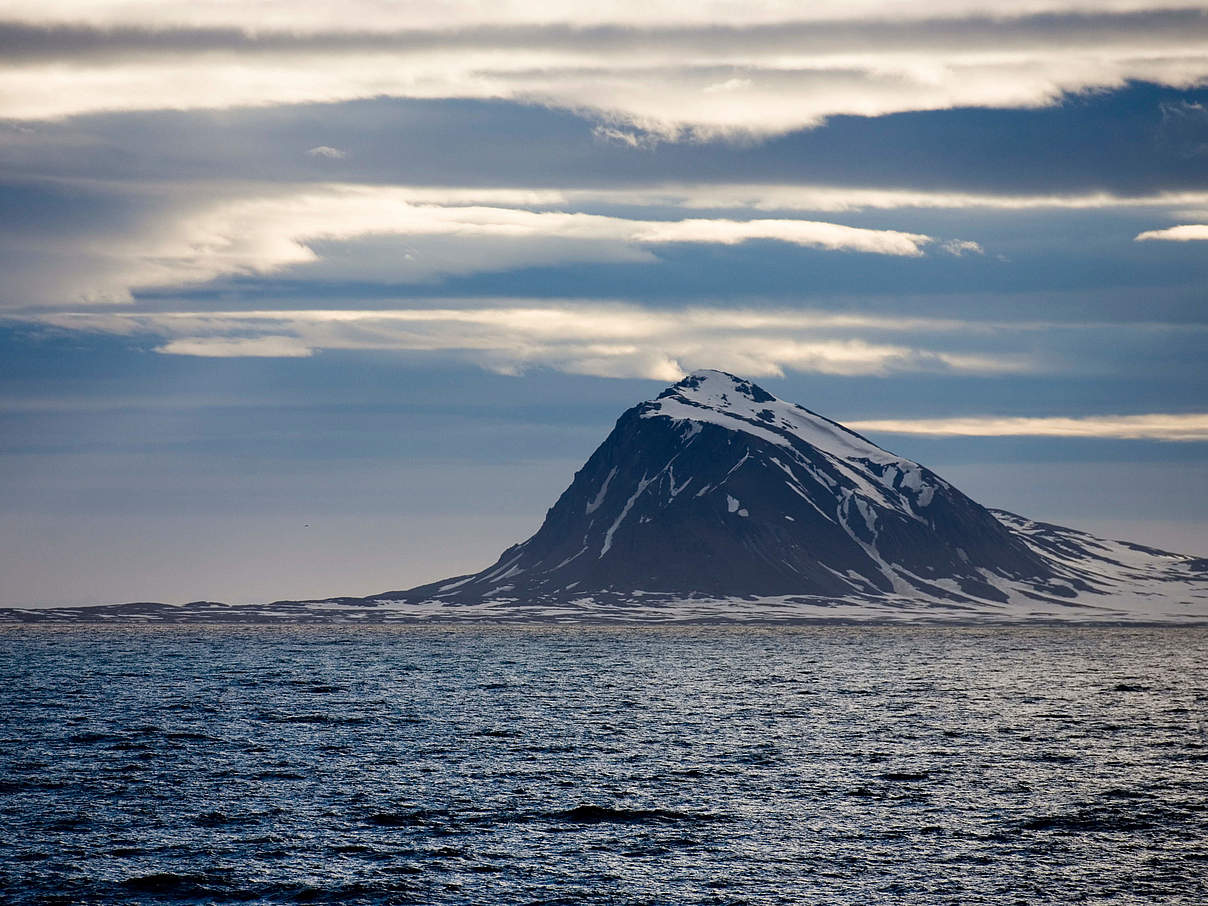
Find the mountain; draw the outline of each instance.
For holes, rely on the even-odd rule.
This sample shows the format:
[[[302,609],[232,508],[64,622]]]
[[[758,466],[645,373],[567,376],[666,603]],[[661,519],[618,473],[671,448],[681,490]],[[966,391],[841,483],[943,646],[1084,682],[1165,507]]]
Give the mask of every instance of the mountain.
[[[926,467],[886,451],[841,425],[729,373],[701,370],[625,412],[547,514],[539,530],[483,571],[403,591],[318,602],[280,602],[251,609],[201,602],[172,610],[154,604],[121,605],[126,617],[152,620],[329,619],[338,614],[359,619],[544,620],[1051,619],[1208,620],[1208,561],[1104,539],[983,507]],[[58,610],[63,619],[100,618],[101,607]]]
[[[755,384],[722,371],[697,371],[657,396],[626,411],[551,509],[535,536],[505,551],[495,564],[478,573],[382,596],[378,600],[459,602],[508,601],[524,606],[589,599],[621,604],[627,600],[769,598],[924,601],[954,610],[1026,602],[1072,609],[1088,606],[1081,600],[1119,593],[1132,581],[1195,582],[1205,562],[1136,546],[1099,544],[1090,536],[984,508],[924,466],[881,449],[866,438],[801,406],[780,400]],[[1148,567],[1102,556],[1106,550],[1154,559]]]
[[[855,593],[943,594],[939,580],[970,596],[1001,597],[981,571],[1007,578],[1044,581],[1055,577],[1048,563],[986,510],[926,468],[885,451],[859,435],[800,406],[781,401],[754,384],[719,371],[700,371],[624,413],[554,506],[534,537],[504,552],[496,564],[476,575],[413,590],[437,598],[472,600],[503,595],[525,598],[591,591],[645,591],[726,596],[796,594],[840,596]]]

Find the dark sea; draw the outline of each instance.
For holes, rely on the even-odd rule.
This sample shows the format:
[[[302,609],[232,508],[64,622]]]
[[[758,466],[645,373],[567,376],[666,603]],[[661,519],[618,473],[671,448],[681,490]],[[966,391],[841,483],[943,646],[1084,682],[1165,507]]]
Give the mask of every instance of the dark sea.
[[[28,627],[0,630],[0,902],[17,904],[128,903],[555,904],[1208,903],[1208,628],[849,628],[433,629],[409,627]]]

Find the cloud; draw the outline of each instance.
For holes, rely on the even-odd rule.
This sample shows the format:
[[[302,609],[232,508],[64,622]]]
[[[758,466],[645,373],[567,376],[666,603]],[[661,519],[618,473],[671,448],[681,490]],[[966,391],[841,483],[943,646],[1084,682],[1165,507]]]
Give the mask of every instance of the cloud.
[[[638,130],[619,128],[615,126],[606,124],[599,124],[593,128],[592,136],[599,140],[633,149],[651,149],[658,145],[658,138]]]
[[[577,204],[598,203],[673,207],[694,210],[748,209],[754,211],[803,211],[836,213],[872,210],[914,209],[1013,211],[1046,210],[1089,210],[1151,208],[1166,210],[1177,208],[1208,207],[1208,191],[1165,192],[1130,196],[1104,192],[1057,194],[1000,194],[880,187],[799,184],[750,184],[717,182],[713,183],[664,183],[638,189],[619,187],[606,190],[568,187],[559,193],[564,200]]]
[[[1010,15],[987,16],[972,3],[746,4],[659,5],[653,11],[627,2],[593,14],[572,3],[541,9],[523,4],[432,4],[432,9],[358,2],[362,16],[316,3],[289,4],[289,15],[255,4],[20,4],[8,13],[24,20],[0,26],[0,117],[41,119],[112,110],[220,108],[380,97],[508,99],[586,112],[614,127],[616,138],[646,132],[666,139],[727,134],[768,135],[813,126],[836,114],[876,116],[894,112],[962,107],[1031,107],[1047,105],[1070,93],[1121,86],[1136,80],[1188,88],[1208,78],[1208,18],[1190,1],[1151,11],[1142,4],[1031,3]],[[348,21],[373,25],[349,30]]]
[[[746,183],[763,210],[812,210],[813,199],[782,207],[776,203],[779,189],[850,189],[859,193],[910,189],[946,207],[944,196],[970,195],[971,204],[1008,207],[1015,196],[1027,207],[1071,199],[1077,204],[1103,193],[1100,204],[1176,191],[1204,193],[1202,158],[1190,158],[1154,135],[1156,110],[1183,97],[1208,102],[1208,90],[1183,91],[1136,82],[1123,89],[1070,97],[1056,107],[997,111],[944,110],[873,118],[841,117],[824,127],[762,142],[728,141],[670,144],[613,120],[602,127],[626,131],[642,150],[594,131],[592,122],[556,109],[495,100],[463,101],[378,98],[350,103],[310,104],[274,109],[131,112],[48,122],[0,124],[0,158],[8,178],[116,180],[135,186],[182,181],[242,179],[276,183],[352,180],[384,185],[535,187],[541,189],[625,188],[638,198],[643,190],[678,183],[705,189],[708,183]],[[348,151],[349,159],[318,162],[303,151],[325,143]],[[853,209],[835,191],[826,210]],[[1199,222],[1201,218],[1178,216],[1154,222]],[[1103,143],[1105,123],[1111,123],[1110,154]]]
[[[1170,441],[1208,441],[1208,413],[1166,414],[1147,414],[1076,417],[964,417],[940,419],[912,419],[862,420],[845,422],[848,426],[857,431],[920,435],[997,437],[1004,436],[1028,436],[1139,439]]]
[[[306,153],[311,156],[320,157],[330,159],[343,159],[347,157],[347,152],[340,149],[324,145],[310,148]]]
[[[809,4],[778,0],[739,4],[718,0],[686,5],[678,0],[613,0],[607,4],[589,5],[573,0],[513,0],[507,3],[484,4],[476,0],[438,0],[421,3],[386,0],[347,0],[339,4],[300,2],[289,4],[235,4],[212,0],[165,0],[137,5],[126,0],[58,0],[53,5],[35,0],[10,0],[5,7],[13,19],[25,23],[85,23],[114,32],[126,27],[140,27],[168,32],[186,22],[197,28],[224,28],[235,22],[254,33],[277,30],[307,33],[324,30],[365,35],[364,29],[387,33],[403,28],[441,28],[460,33],[477,25],[547,25],[558,22],[583,31],[600,25],[640,27],[680,25],[729,26],[760,24],[776,27],[790,20],[823,25],[872,18],[880,22],[933,22],[944,17],[958,19],[985,14],[985,0],[917,0],[909,5],[877,0],[817,0]],[[1153,0],[1024,0],[1011,4],[1015,17],[1049,17],[1066,15],[1153,13]],[[1200,0],[1162,0],[1161,11],[1203,9]]]
[[[1176,226],[1164,229],[1145,231],[1135,236],[1135,241],[1151,241],[1155,240],[1174,241],[1185,241],[1208,240],[1208,224],[1189,224]]]
[[[267,335],[249,338],[199,337],[176,339],[156,348],[156,353],[204,357],[308,357],[313,351],[294,337]]]
[[[1148,208],[1156,217],[1208,205],[1208,192],[1184,192],[1125,197],[1104,193],[1063,196],[1000,196],[948,192],[806,185],[658,184],[647,189],[600,187],[569,188],[239,183],[95,185],[60,181],[52,188],[12,196],[13,208],[47,212],[47,220],[0,237],[0,262],[5,272],[0,305],[9,308],[131,303],[139,293],[163,293],[226,279],[282,275],[317,286],[341,283],[419,285],[458,276],[583,263],[638,265],[670,259],[672,245],[691,243],[716,246],[769,241],[813,249],[917,259],[925,255],[984,255],[980,242],[905,229],[858,227],[822,219],[834,214],[884,210],[1094,210]],[[1142,233],[1138,239],[1194,238],[1199,225]],[[1122,239],[1134,235],[1135,226],[1128,221]]]
[[[946,252],[956,257],[961,257],[967,254],[984,254],[984,250],[980,244],[974,241],[966,240],[949,240],[941,243],[941,248]]]
[[[203,356],[298,356],[322,350],[386,350],[446,353],[501,373],[513,374],[535,367],[607,377],[644,377],[667,381],[698,367],[720,367],[754,376],[779,375],[786,370],[839,375],[880,375],[908,372],[989,374],[1021,372],[1033,367],[1026,358],[930,344],[867,339],[868,333],[959,330],[959,322],[885,318],[793,311],[689,309],[665,310],[607,303],[518,303],[496,307],[302,311],[99,313],[48,314],[34,319],[37,323],[72,330],[159,338],[158,353]]]
[[[284,272],[305,278],[414,283],[450,275],[572,262],[652,262],[659,246],[675,243],[733,244],[766,239],[822,250],[917,257],[935,240],[925,234],[855,227],[819,221],[783,219],[724,219],[646,220],[531,207],[566,200],[564,193],[505,189],[419,189],[379,186],[327,185],[302,188],[287,187],[248,197],[208,198],[193,194],[154,201],[157,217],[142,216],[121,229],[100,230],[74,240],[58,235],[53,248],[76,242],[70,269],[50,268],[39,262],[36,281],[21,283],[19,275],[9,283],[10,305],[129,302],[137,290],[194,286],[225,276],[254,276]],[[336,250],[333,244],[357,242]]]
[[[726,220],[691,219],[681,221],[651,224],[637,229],[631,237],[634,241],[653,243],[682,242],[733,244],[759,239],[774,240],[830,250],[846,250],[891,255],[918,256],[923,254],[922,247],[933,240],[926,235],[887,230],[873,230],[812,221],[784,220],[757,220],[741,222]]]

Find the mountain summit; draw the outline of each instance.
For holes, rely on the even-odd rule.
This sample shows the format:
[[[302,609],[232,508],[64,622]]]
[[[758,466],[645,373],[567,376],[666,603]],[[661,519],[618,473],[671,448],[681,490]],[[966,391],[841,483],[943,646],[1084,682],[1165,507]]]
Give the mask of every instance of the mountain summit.
[[[505,597],[528,600],[603,592],[725,596],[807,595],[836,597],[892,594],[1006,600],[995,579],[1046,584],[1056,577],[1050,563],[981,506],[923,466],[883,450],[865,438],[801,406],[782,401],[755,384],[723,371],[698,370],[652,399],[627,410],[554,505],[536,535],[504,552],[496,564],[478,574],[411,590],[408,595],[463,601]],[[1053,586],[1051,592],[1068,596],[1070,588]]]

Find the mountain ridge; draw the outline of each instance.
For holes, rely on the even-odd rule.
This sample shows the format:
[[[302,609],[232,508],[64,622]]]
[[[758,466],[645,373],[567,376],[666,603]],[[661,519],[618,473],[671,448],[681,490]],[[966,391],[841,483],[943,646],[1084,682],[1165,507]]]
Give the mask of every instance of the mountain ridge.
[[[923,465],[890,452],[855,432],[804,407],[778,399],[752,382],[722,371],[700,370],[623,413],[529,538],[506,549],[494,564],[476,573],[374,596],[233,606],[201,601],[181,606],[138,604],[40,610],[0,609],[0,621],[118,619],[181,621],[297,620],[524,621],[672,621],[1055,620],[1208,622],[1208,560],[1116,541],[984,507]]]

